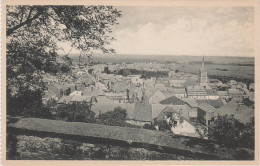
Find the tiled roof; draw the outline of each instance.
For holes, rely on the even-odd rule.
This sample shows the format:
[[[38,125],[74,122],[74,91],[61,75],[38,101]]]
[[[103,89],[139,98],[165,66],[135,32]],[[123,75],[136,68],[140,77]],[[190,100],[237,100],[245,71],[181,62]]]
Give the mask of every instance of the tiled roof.
[[[84,101],[89,102],[91,102],[92,96],[72,96],[71,100],[70,101],[80,102]]]
[[[218,95],[221,96],[229,96],[228,92],[226,91],[218,91]]]
[[[234,94],[243,95],[244,93],[244,92],[238,89],[230,89],[228,90],[229,94]]]
[[[187,86],[187,91],[190,92],[204,92],[207,90],[202,86]]]
[[[207,95],[210,96],[217,96],[218,95],[218,91],[214,89],[207,89],[206,92],[207,90]]]
[[[194,108],[199,106],[198,105],[195,99],[194,99],[184,98],[186,99],[181,99],[189,105],[190,106]]]
[[[135,120],[140,121],[151,122],[152,120],[152,107],[149,103],[149,105],[143,104],[136,104],[135,107]]]
[[[217,109],[216,108],[206,103],[201,103],[203,104],[199,104],[198,108],[199,108],[204,111],[207,112],[213,112]]]
[[[178,98],[174,96],[173,96],[171,97],[170,97],[166,99],[161,101],[160,103],[166,105],[184,105],[185,103],[185,102]]]
[[[71,100],[72,96],[62,96],[58,102],[59,103],[65,103],[66,102],[67,103]]]
[[[233,114],[235,118],[243,122],[250,122],[250,118],[254,117],[254,110],[250,108],[240,104],[233,101],[230,102],[224,105],[218,109],[216,110],[215,114],[218,115],[231,115]]]
[[[185,88],[174,88],[173,93],[176,94],[185,94],[186,92]]]
[[[203,103],[206,103],[216,108],[219,108],[224,105],[223,101],[220,99],[216,99],[218,100],[196,100],[197,104],[199,105]]]
[[[113,102],[105,96],[97,96],[97,102],[102,103],[108,103]]]
[[[153,120],[165,107],[168,107],[166,105],[158,104],[152,104],[152,116]]]

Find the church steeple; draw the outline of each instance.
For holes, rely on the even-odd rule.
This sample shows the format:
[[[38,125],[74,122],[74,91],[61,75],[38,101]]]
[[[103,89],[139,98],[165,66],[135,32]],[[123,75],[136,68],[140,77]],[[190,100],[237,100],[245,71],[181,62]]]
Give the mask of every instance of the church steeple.
[[[205,65],[204,62],[205,64],[204,57],[203,55],[202,67],[201,65],[200,74],[200,86],[206,87],[208,82],[207,71],[204,66]]]
[[[204,55],[203,58],[201,70],[205,69],[204,68]]]

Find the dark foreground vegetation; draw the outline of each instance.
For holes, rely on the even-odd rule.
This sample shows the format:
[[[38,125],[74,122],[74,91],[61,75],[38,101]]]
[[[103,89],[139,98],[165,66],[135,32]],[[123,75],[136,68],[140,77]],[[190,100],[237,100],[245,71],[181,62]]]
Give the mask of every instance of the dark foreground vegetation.
[[[142,160],[146,159],[153,160],[163,160],[167,159],[172,160],[227,160],[231,159],[236,160],[252,160],[254,157],[254,151],[246,148],[230,148],[213,141],[196,138],[175,135],[165,132],[131,128],[111,126],[96,124],[76,122],[68,122],[53,120],[48,120],[32,118],[15,119],[8,124],[8,130],[7,155],[8,159],[50,159],[64,159],[68,160],[83,159],[100,159],[105,160],[109,159],[132,160]]]

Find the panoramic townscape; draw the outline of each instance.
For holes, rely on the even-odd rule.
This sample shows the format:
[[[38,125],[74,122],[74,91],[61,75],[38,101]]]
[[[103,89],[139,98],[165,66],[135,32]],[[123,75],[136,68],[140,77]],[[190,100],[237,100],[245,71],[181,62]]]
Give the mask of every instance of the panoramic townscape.
[[[249,7],[217,8],[174,7],[170,8],[140,7],[86,6],[7,6],[7,83],[6,87],[7,97],[7,113],[6,160],[13,160],[255,160],[255,60],[251,45],[251,38],[245,35],[251,34],[253,9]],[[227,36],[215,35],[216,40],[206,37],[212,31]],[[241,26],[239,31],[231,32],[225,26],[231,28]],[[117,40],[108,36],[113,30]],[[175,29],[173,31],[170,24],[173,19]],[[187,33],[194,38],[184,38]],[[107,48],[111,41],[113,49]],[[151,12],[151,17],[142,11]],[[151,41],[142,43],[143,38]],[[239,17],[240,10],[245,13]],[[184,37],[177,38],[181,32]],[[134,18],[139,13],[141,18]],[[102,54],[93,50],[101,50]],[[153,36],[158,31],[158,37]],[[180,42],[170,42],[178,39]],[[71,42],[67,49],[67,42]]]

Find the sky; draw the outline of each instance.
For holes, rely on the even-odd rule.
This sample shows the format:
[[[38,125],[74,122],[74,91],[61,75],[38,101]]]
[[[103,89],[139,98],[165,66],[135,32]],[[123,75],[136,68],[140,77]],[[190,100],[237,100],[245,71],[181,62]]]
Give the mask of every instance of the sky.
[[[119,24],[113,27],[113,32],[111,35],[117,39],[111,43],[110,47],[115,49],[117,54],[154,55],[182,55],[227,56],[253,56],[254,52],[254,8],[250,7],[197,7],[192,6],[188,7],[116,7],[122,12],[122,16],[119,20]]]

